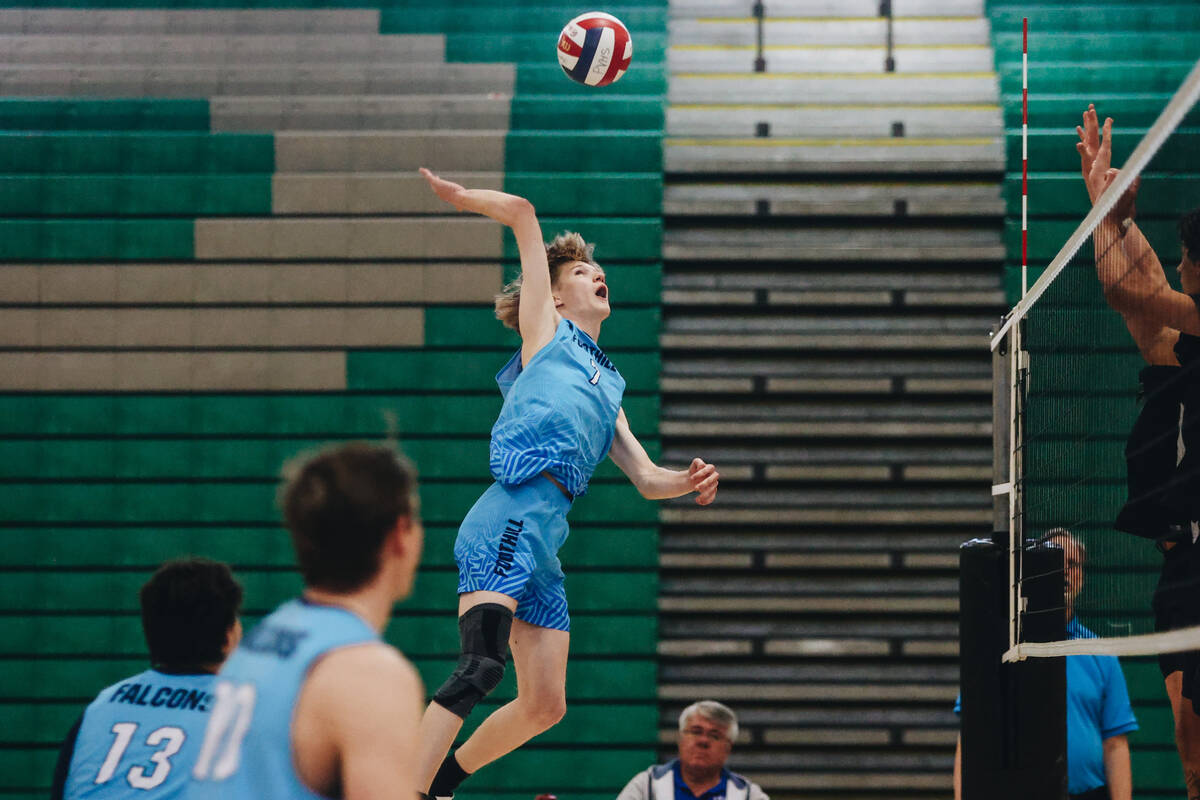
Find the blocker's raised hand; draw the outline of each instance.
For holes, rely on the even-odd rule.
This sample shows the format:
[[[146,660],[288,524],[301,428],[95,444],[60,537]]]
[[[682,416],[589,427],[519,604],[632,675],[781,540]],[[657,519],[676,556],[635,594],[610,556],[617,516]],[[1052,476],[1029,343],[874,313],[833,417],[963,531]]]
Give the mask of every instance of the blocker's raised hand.
[[[712,503],[716,497],[719,481],[719,474],[714,465],[707,463],[699,458],[695,458],[688,469],[688,475],[693,491],[698,493],[695,502],[700,505],[707,505]]]
[[[1084,126],[1075,128],[1080,140],[1075,146],[1081,158],[1081,171],[1086,184],[1090,200],[1094,203],[1106,187],[1106,175],[1111,166],[1112,147],[1111,141],[1113,118],[1106,118],[1102,130],[1099,124],[1094,105],[1090,105],[1083,115]]]

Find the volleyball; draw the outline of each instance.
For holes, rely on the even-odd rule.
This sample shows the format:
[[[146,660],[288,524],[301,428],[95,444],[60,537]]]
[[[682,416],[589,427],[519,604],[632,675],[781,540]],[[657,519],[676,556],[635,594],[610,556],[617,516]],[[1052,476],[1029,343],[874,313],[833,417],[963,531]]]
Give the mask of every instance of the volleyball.
[[[631,38],[627,28],[614,16],[601,12],[594,11],[579,15],[567,23],[560,34],[557,51],[559,63],[566,75],[576,82],[590,86],[604,86],[614,83],[623,75],[630,65],[633,49]]]

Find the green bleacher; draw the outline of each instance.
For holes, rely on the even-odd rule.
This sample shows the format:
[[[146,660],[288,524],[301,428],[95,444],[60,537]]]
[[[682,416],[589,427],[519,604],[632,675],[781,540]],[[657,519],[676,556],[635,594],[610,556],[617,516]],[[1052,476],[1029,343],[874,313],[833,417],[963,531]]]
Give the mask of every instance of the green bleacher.
[[[1029,73],[1028,214],[1029,282],[1035,280],[1091,208],[1079,171],[1075,127],[1088,103],[1095,103],[1100,119],[1114,117],[1114,166],[1120,167],[1191,69],[1200,33],[1200,13],[1194,0],[1142,3],[1114,0],[1076,4],[1022,4],[994,0],[988,4],[1007,131],[1006,222],[1006,286],[1010,304],[1021,297],[1021,69],[1022,19],[1029,18]],[[1066,519],[1089,521],[1072,528],[1090,543],[1088,581],[1084,586],[1085,623],[1102,635],[1113,625],[1133,626],[1111,634],[1151,631],[1150,598],[1162,559],[1148,541],[1112,550],[1112,521],[1125,498],[1124,443],[1136,413],[1137,372],[1143,364],[1118,315],[1107,309],[1094,272],[1090,241],[1042,298],[1042,309],[1028,319],[1025,342],[1030,352],[1027,464],[1037,473],[1026,486],[1026,516],[1035,532]],[[1200,135],[1200,107],[1193,108],[1144,173],[1138,200],[1138,221],[1174,282],[1179,246],[1175,223],[1180,214],[1200,203],[1200,165],[1195,156]],[[1154,657],[1121,659],[1141,729],[1130,736],[1136,799],[1162,800],[1183,792],[1182,772],[1174,745],[1172,715]],[[1081,475],[1100,476],[1085,496],[1073,488]]]
[[[105,685],[146,667],[135,592],[160,560],[193,552],[229,561],[246,587],[246,623],[251,623],[301,587],[275,504],[276,478],[285,459],[332,441],[397,439],[421,470],[426,552],[412,598],[398,607],[386,637],[412,657],[431,692],[457,659],[452,545],[458,522],[487,483],[487,436],[501,402],[492,377],[518,344],[482,300],[416,300],[422,312],[419,347],[346,347],[343,388],[316,391],[48,390],[0,391],[0,478],[10,499],[0,517],[0,685],[0,798],[16,800],[45,796],[59,743],[82,708]],[[431,4],[404,0],[380,8],[380,34],[446,33],[446,61],[517,64],[509,131],[504,137],[503,186],[533,200],[547,236],[571,228],[594,240],[612,288],[614,311],[601,342],[629,383],[624,405],[634,431],[657,458],[662,169],[667,4],[664,0],[608,7],[634,32],[634,67],[617,85],[598,91],[567,81],[554,60],[553,38],[565,20],[561,7],[526,1]],[[46,267],[197,264],[197,220],[272,219],[278,135],[270,131],[212,132],[212,106],[208,97],[94,97],[76,96],[0,97],[0,272]],[[615,467],[605,462],[570,516],[574,534],[561,551],[574,618],[567,716],[558,726],[465,785],[462,800],[524,800],[544,791],[583,800],[610,799],[631,775],[655,760],[658,731],[656,688],[657,505],[641,499]],[[203,0],[166,4],[149,0],[34,0],[23,7],[55,9],[364,9],[381,4],[333,0]],[[468,723],[466,733],[515,692],[513,671]],[[518,269],[515,245],[507,236],[493,263],[507,278]],[[72,349],[44,344],[27,352],[52,358]],[[577,750],[566,745],[587,745],[586,769]]]

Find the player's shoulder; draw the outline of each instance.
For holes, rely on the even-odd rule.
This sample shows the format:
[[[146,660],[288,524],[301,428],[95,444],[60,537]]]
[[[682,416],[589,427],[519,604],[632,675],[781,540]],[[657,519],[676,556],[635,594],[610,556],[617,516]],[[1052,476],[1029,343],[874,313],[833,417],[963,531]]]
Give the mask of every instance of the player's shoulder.
[[[416,669],[397,649],[383,642],[371,641],[341,647],[326,654],[312,670],[311,679],[332,684],[347,689],[354,689],[377,682],[386,682],[394,684],[398,681],[415,684],[420,681]]]
[[[343,647],[326,654],[313,667],[306,679],[297,713],[321,721],[336,730],[363,732],[406,716],[418,717],[425,696],[422,682],[415,668],[394,648],[381,642],[370,642]],[[344,725],[348,720],[353,722],[349,729]]]

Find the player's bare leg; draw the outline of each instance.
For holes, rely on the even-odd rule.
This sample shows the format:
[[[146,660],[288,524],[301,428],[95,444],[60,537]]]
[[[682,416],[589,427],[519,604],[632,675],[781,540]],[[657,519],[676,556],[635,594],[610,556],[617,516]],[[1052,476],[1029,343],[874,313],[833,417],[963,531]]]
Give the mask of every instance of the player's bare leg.
[[[1188,800],[1197,800],[1200,796],[1200,716],[1195,713],[1189,700],[1182,696],[1182,672],[1174,671],[1164,679],[1175,721],[1175,732],[1177,746],[1183,768]]]
[[[454,742],[465,720],[453,712],[436,702],[430,702],[425,711],[418,730],[417,773],[418,784],[423,792],[428,790],[441,764]],[[461,618],[469,609],[481,604],[497,604],[515,610],[518,601],[506,595],[490,591],[476,591],[459,595],[458,614]],[[515,634],[515,624],[513,634],[510,638],[510,648]]]
[[[473,772],[512,751],[558,722],[566,712],[565,684],[569,645],[569,632],[540,627],[518,620],[513,620],[510,643],[518,687],[517,697],[491,714],[455,754],[459,763],[466,772]]]

